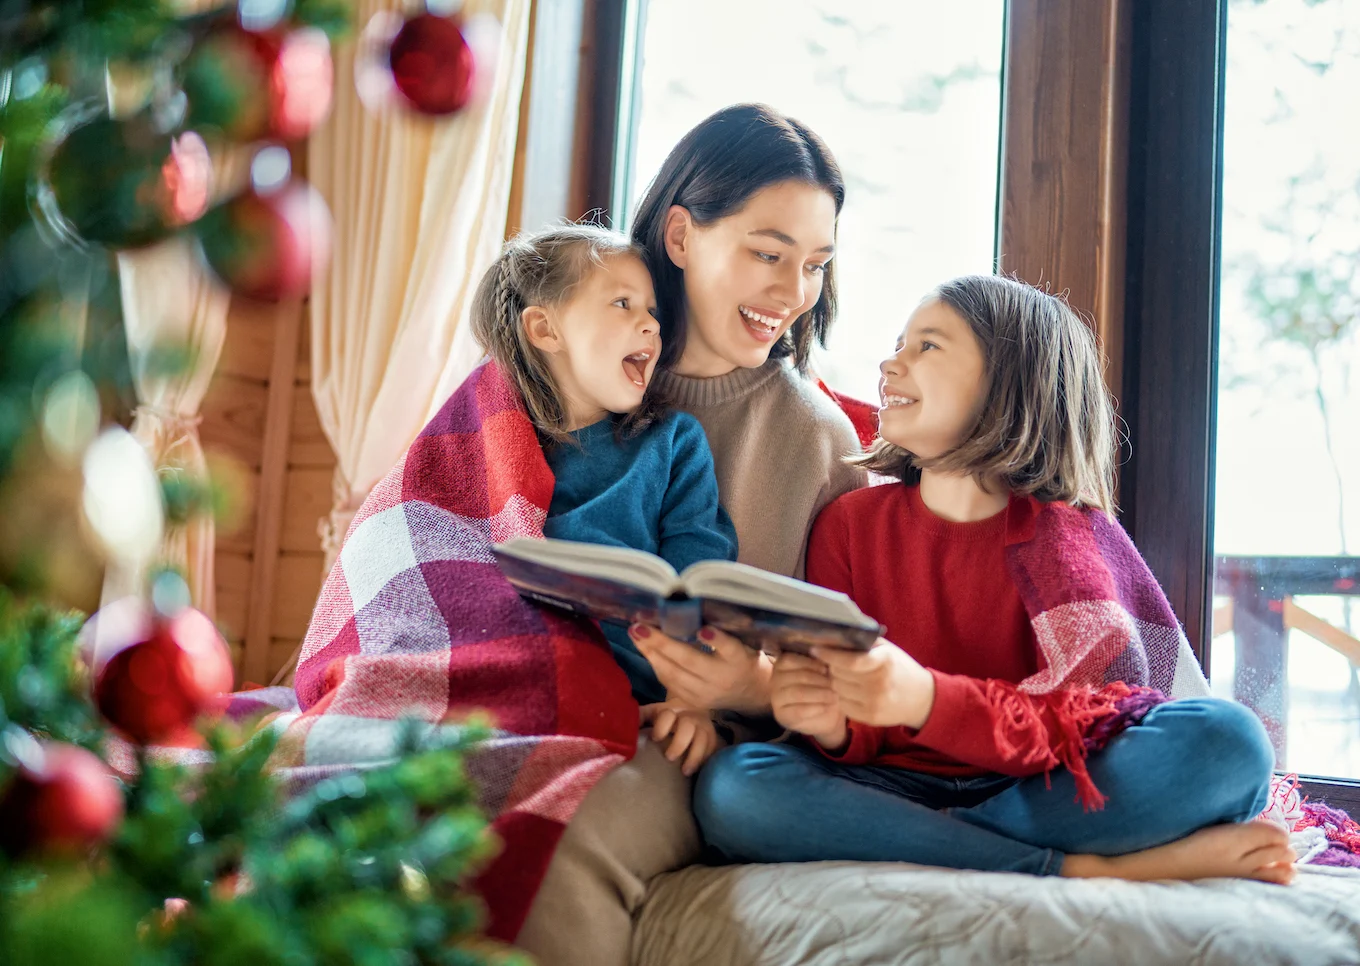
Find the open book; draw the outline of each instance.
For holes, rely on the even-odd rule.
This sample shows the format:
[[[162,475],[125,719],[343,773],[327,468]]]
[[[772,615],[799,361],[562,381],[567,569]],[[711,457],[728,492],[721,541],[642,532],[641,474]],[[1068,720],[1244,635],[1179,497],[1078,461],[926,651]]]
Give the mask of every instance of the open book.
[[[884,629],[865,614],[844,594],[738,563],[719,560],[698,562],[679,574],[665,561],[653,554],[633,549],[560,540],[519,537],[492,547],[501,569],[522,596],[600,620],[652,625],[673,638],[693,642],[702,626],[711,625],[729,633],[755,649],[807,651],[814,645],[867,651]]]

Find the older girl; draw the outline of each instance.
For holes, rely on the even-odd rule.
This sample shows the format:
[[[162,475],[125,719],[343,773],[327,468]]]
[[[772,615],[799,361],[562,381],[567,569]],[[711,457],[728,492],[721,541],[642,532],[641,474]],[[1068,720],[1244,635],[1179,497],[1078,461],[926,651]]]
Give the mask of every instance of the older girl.
[[[846,495],[823,511],[811,536],[809,579],[848,594],[887,628],[887,639],[864,655],[817,649],[815,658],[783,654],[772,673],[774,717],[805,741],[738,746],[716,755],[698,781],[694,806],[706,840],[735,861],[869,860],[1080,877],[1147,879],[1234,876],[1288,883],[1294,857],[1283,829],[1254,819],[1267,803],[1274,754],[1262,724],[1242,705],[1212,698],[1163,593],[1112,514],[1114,419],[1091,332],[1063,301],[1015,280],[975,275],[944,284],[915,311],[881,371],[880,441],[862,464],[902,481]]]

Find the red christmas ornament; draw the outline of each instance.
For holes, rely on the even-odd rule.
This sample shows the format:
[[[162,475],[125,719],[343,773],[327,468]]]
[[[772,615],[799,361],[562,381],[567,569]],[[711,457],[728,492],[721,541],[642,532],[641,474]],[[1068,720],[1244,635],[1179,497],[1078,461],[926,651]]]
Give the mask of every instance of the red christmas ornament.
[[[318,192],[302,179],[292,178],[280,187],[266,191],[250,189],[208,212],[195,226],[205,259],[216,274],[233,292],[266,302],[298,297],[307,291],[314,276],[330,257],[330,224],[328,211]]]
[[[96,705],[107,720],[136,743],[194,744],[193,724],[198,717],[223,711],[234,678],[228,649],[211,620],[200,611],[187,607],[169,619],[156,613],[140,600],[130,599],[113,604],[96,615],[95,644],[96,679],[94,695]]]
[[[465,107],[475,94],[476,58],[459,22],[452,18],[427,12],[410,18],[396,32],[389,49],[389,63],[395,87],[416,111],[429,115],[448,115]]]
[[[0,797],[0,848],[13,857],[26,852],[80,851],[105,841],[117,827],[123,814],[123,794],[111,770],[94,754],[76,746],[54,742],[38,744],[33,742],[35,753],[22,763]]]
[[[188,100],[188,125],[219,130],[231,140],[246,142],[268,138],[297,140],[306,136],[324,119],[331,105],[334,75],[329,43],[324,33],[316,29],[252,31],[231,20],[219,25],[197,42],[184,63],[182,86]]]

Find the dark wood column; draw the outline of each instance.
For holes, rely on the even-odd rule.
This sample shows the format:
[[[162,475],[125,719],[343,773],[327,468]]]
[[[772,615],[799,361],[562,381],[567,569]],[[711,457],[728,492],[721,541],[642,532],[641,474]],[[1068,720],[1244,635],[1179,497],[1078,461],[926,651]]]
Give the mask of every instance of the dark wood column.
[[[1126,184],[1131,0],[1010,0],[1005,43],[1001,167],[997,269],[1065,296],[1093,325],[1107,357],[1107,382],[1117,397],[1122,387]]]

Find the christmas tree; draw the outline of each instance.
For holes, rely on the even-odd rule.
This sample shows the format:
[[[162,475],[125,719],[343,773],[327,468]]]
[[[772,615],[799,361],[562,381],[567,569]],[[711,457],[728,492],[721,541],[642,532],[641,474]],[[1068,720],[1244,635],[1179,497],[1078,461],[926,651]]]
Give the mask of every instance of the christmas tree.
[[[308,282],[308,261],[273,258],[266,241],[288,228],[286,203],[248,185],[210,210],[203,169],[220,143],[275,144],[304,136],[319,119],[315,110],[279,97],[276,70],[290,44],[312,44],[350,29],[348,4],[326,0],[231,5],[184,17],[160,0],[0,0],[0,961],[9,964],[306,964],[485,963],[515,957],[479,938],[481,905],[465,884],[493,849],[461,756],[482,733],[474,723],[434,743],[412,727],[394,764],[365,772],[337,773],[293,795],[268,770],[274,732],[223,717],[231,670],[220,637],[207,618],[189,606],[184,581],[172,571],[153,572],[141,595],[98,608],[105,575],[143,536],[107,523],[130,516],[127,479],[108,510],[107,476],[138,472],[137,460],[106,440],[134,404],[120,315],[116,252],[192,232],[209,267],[238,293],[265,299],[296,295]],[[158,525],[212,510],[222,497],[210,484],[147,469]],[[144,77],[146,99],[127,114],[109,111],[111,76]],[[192,762],[158,753],[157,747],[199,743]],[[172,348],[136,365],[181,365]],[[329,73],[329,59],[293,58]]]

